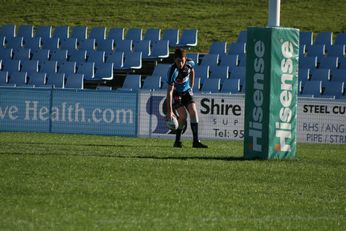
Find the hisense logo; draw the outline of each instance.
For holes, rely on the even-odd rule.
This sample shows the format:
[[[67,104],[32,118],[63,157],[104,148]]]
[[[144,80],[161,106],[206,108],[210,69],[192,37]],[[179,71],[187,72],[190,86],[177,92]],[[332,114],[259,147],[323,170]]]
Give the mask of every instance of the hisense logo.
[[[293,49],[293,44],[288,41],[282,42],[281,51],[283,57],[281,61],[281,87],[280,100],[281,108],[279,112],[279,117],[280,121],[275,123],[276,130],[275,135],[280,139],[280,143],[275,145],[275,151],[280,151],[287,152],[291,151],[291,145],[286,143],[287,139],[291,139],[292,131],[291,121],[292,119],[292,111],[290,107],[292,102],[293,97],[292,93],[293,79],[293,69],[294,71],[293,65],[292,58],[294,50]]]
[[[252,119],[249,123],[249,136],[252,137],[252,151],[262,152],[262,146],[261,141],[262,137],[263,107],[263,99],[264,101],[263,91],[264,83],[263,85],[264,77],[265,64],[264,62],[265,46],[264,42],[259,40],[255,43],[254,48],[255,57],[254,64],[254,70],[255,72],[253,78],[253,91],[254,89],[253,98],[253,104],[254,106],[252,110]]]

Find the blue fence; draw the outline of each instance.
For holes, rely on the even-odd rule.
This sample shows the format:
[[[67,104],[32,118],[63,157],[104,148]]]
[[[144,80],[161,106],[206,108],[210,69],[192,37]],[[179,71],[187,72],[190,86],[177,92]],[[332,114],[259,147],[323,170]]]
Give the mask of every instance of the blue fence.
[[[138,127],[138,94],[131,92],[87,91],[73,90],[43,89],[25,89],[1,88],[0,93],[0,131],[48,132],[61,133],[77,133],[107,135],[132,136],[136,136]]]

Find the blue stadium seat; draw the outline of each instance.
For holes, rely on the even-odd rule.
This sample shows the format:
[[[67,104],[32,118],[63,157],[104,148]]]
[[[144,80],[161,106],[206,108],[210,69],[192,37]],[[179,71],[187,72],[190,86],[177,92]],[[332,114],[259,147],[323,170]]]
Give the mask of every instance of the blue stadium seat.
[[[246,65],[246,54],[238,54],[238,66],[245,67]]]
[[[106,39],[102,40],[98,39],[97,41],[96,39],[96,44],[98,52],[99,51],[103,51],[107,54],[112,54],[114,52],[115,48],[115,43],[113,39]]]
[[[327,57],[323,56],[318,59],[319,65],[317,66],[321,69],[337,69],[339,65],[339,62],[338,57],[333,57],[329,56]]]
[[[103,51],[94,51],[90,50],[88,51],[87,52],[87,61],[90,62],[95,62],[95,65],[100,64],[105,62],[105,52]]]
[[[113,72],[114,68],[114,67],[113,63],[98,63],[100,64],[95,64],[95,75],[94,80],[113,80],[114,76]]]
[[[338,44],[334,44],[328,48],[327,55],[331,57],[336,56],[334,57],[343,56],[345,55],[345,45]]]
[[[126,34],[125,39],[128,40],[132,40],[134,41],[138,40],[142,40],[142,36],[143,30],[139,28],[129,28]]]
[[[65,75],[64,73],[60,73],[50,72],[51,73],[47,73],[47,78],[46,83],[47,87],[56,88],[61,89],[59,88],[63,89],[65,85]]]
[[[232,68],[236,68],[234,67],[238,66],[238,55],[224,54],[220,54],[219,57],[219,65],[224,66],[228,66]]]
[[[199,57],[199,53],[187,53],[186,57],[189,59],[193,60],[195,64],[195,65],[199,65],[200,64]]]
[[[148,28],[145,33],[144,36],[144,40],[149,40],[153,42],[153,41],[157,41],[161,40],[161,29],[157,28]]]
[[[0,35],[7,37],[8,38],[17,36],[16,35],[16,25],[12,24],[6,24],[8,25],[4,25],[0,27]]]
[[[195,80],[193,88],[192,87],[193,92],[198,93],[199,93],[202,85],[201,81],[202,82],[201,78],[197,77],[195,77]],[[166,81],[164,81],[162,82],[166,84],[161,88],[166,89],[167,89],[167,85]]]
[[[245,54],[246,52],[246,43],[242,43],[234,42],[230,44],[229,43],[228,50],[228,54]]]
[[[226,52],[227,46],[227,42],[215,41],[214,41],[209,48],[209,52],[207,53],[212,54],[225,54]]]
[[[66,75],[69,74],[75,74],[76,72],[76,62],[64,61],[62,62],[58,62],[58,72],[61,73],[66,73]]]
[[[86,39],[82,40],[78,40],[78,46],[79,50],[86,50],[88,51],[97,49],[96,48],[96,40],[94,39]]]
[[[206,54],[201,58],[201,62],[200,65],[202,65],[217,66],[219,63],[219,54]]]
[[[13,50],[13,59],[20,60],[27,60],[31,59],[32,54],[31,53],[31,49],[29,48],[17,48]]]
[[[311,72],[311,80],[314,81],[319,81],[326,82],[330,80],[330,69],[312,69]]]
[[[77,49],[77,39],[75,38],[64,38],[60,39],[60,49],[64,49],[69,50]]]
[[[340,98],[344,93],[344,82],[326,82],[322,84],[323,90],[323,97],[327,97]]]
[[[160,76],[149,76],[144,79],[142,89],[151,90],[160,90],[162,85],[161,82],[162,77]]]
[[[145,59],[152,60],[156,60],[156,61],[164,59],[169,57],[169,41],[167,40],[161,40],[157,41],[153,41],[152,43],[150,56]]]
[[[9,75],[8,84],[13,85],[15,85],[17,87],[23,87],[27,85],[27,72],[22,72],[12,71],[14,72],[9,72]]]
[[[87,56],[87,51],[85,50],[69,50],[68,54],[69,58],[68,60],[71,61],[78,62],[76,63],[81,63],[86,62]]]
[[[339,69],[346,69],[346,57],[344,56],[340,56],[338,57],[339,63]]]
[[[42,38],[42,48],[45,49],[56,50],[60,48],[60,39],[58,38]]]
[[[235,68],[229,71],[231,72],[230,78],[240,79],[242,81],[240,82],[245,81],[246,77],[246,68],[244,67],[239,67]]]
[[[141,75],[131,75],[127,74],[125,78],[123,84],[121,88],[121,90],[126,90],[133,91],[140,90],[141,88]]]
[[[28,82],[28,86],[37,87],[47,87],[46,84],[47,78],[47,74],[45,73],[32,72],[28,72],[27,80]]]
[[[300,57],[299,60],[299,67],[302,68],[306,68],[313,69],[317,68],[317,57],[311,56],[308,56],[304,57]]]
[[[50,53],[50,60],[52,60],[60,62],[62,61],[63,62],[67,61],[68,55],[68,51],[63,49],[58,49],[60,50],[51,50]]]
[[[8,71],[9,73],[14,72],[19,72],[21,67],[21,61],[19,60],[3,59],[2,62],[2,70],[4,71]]]
[[[310,80],[310,69],[308,68],[299,68],[298,71],[298,81],[302,81],[304,83],[309,80]]]
[[[237,94],[241,93],[241,80],[239,79],[225,79],[223,82],[222,87],[220,91],[222,93]]]
[[[202,82],[206,79],[209,78],[210,72],[210,67],[207,65],[198,65],[200,66],[195,66],[194,69],[195,74],[195,78],[200,78]]]
[[[151,51],[151,40],[138,40],[133,42],[133,51],[136,52],[142,52],[143,58],[144,59],[146,59],[150,57]]]
[[[80,62],[82,63],[77,63],[77,73],[79,74],[83,74],[85,80],[93,80],[95,76],[95,63],[91,62]]]
[[[1,60],[12,59],[13,55],[13,50],[12,48],[8,48],[0,47],[0,58]]]
[[[57,69],[58,65],[58,62],[56,61],[45,60],[41,60],[39,63],[39,71],[42,72],[49,74],[52,73],[56,73],[58,68]]]
[[[164,78],[166,78],[170,67],[171,67],[171,64],[166,64],[160,63],[155,66],[153,71],[152,76],[160,76]]]
[[[83,40],[87,39],[87,26],[75,26],[72,31],[70,37],[73,38],[77,38],[79,42]]]
[[[0,47],[3,48],[5,46],[6,38],[5,36],[0,35]]]
[[[214,78],[221,79],[221,81],[222,81],[229,78],[229,66],[210,66],[210,74],[209,78]]]
[[[7,85],[8,81],[8,72],[6,71],[0,71],[0,85],[3,86]]]
[[[341,32],[337,34],[334,42],[335,46],[336,44],[339,45],[346,45],[346,32]]]
[[[313,44],[313,33],[309,31],[300,31],[299,36],[299,41],[300,45],[305,45],[309,46]]]
[[[142,67],[142,53],[140,52],[134,52],[132,53],[125,53],[123,69],[141,69]]]
[[[106,27],[93,27],[90,32],[89,37],[89,38],[93,38],[97,40],[95,41],[101,40],[105,40],[106,38]]]
[[[33,36],[37,37],[41,37],[43,39],[51,38],[52,32],[52,26],[45,26],[41,25],[43,26],[37,26],[35,29],[35,35]]]
[[[69,26],[63,25],[61,26],[56,26],[54,30],[53,37],[58,38],[62,39],[61,40],[69,38]]]
[[[18,27],[17,37],[30,38],[34,37],[34,26],[32,25],[22,25]]]
[[[33,49],[32,52],[32,59],[35,60],[41,60],[39,61],[49,60],[50,58],[50,50],[48,49]]]
[[[175,46],[176,48],[179,43],[179,30],[177,29],[167,29],[163,31],[162,41],[163,40],[168,40],[169,42],[169,46],[174,48]]]
[[[310,80],[312,81],[305,82],[303,86],[301,88],[301,96],[310,97],[320,97],[322,92],[322,81],[318,81]]]
[[[336,70],[332,70],[331,75],[331,81],[336,82],[346,82],[346,69],[334,69]]]
[[[17,49],[18,48],[22,48],[23,46],[23,41],[24,41],[23,37],[9,37],[7,38],[6,39],[6,47],[9,48]]]
[[[305,49],[307,49],[307,56],[316,57],[323,57],[326,53],[326,49],[324,44],[314,44],[310,46],[309,46]]]
[[[27,37],[24,37],[23,43],[23,47],[25,48],[29,48],[34,50],[39,49],[40,49],[42,45],[42,41],[41,37],[35,37],[31,38]]]
[[[22,68],[21,66],[21,71],[26,72],[38,72],[39,70],[39,61],[37,60],[22,60],[21,64]]]
[[[333,36],[333,33],[331,32],[318,32],[316,36],[315,40],[313,44],[321,44],[326,46],[327,47],[331,46],[332,44],[333,38],[332,40]]]
[[[67,89],[84,89],[84,76],[83,74],[69,73],[65,75],[65,84],[64,88]]]
[[[236,41],[238,43],[246,43],[247,41],[247,30],[242,30],[241,32],[240,30],[238,37]]]
[[[112,39],[117,43],[119,41],[124,40],[124,28],[111,28],[109,31],[108,35],[108,39]]]
[[[181,47],[196,47],[198,43],[198,30],[196,29],[184,29],[181,34],[181,38],[180,38],[178,46]]]
[[[118,41],[116,44],[116,46],[115,51],[118,52],[124,52],[125,54],[130,53],[132,52],[133,44],[133,40],[130,40],[126,39],[124,40]]]
[[[113,69],[116,70],[121,70],[123,68],[124,62],[124,52],[114,52],[114,53],[107,56],[106,59],[106,63],[113,63]]]
[[[201,89],[201,92],[206,93],[218,93],[220,92],[221,84],[221,80],[218,78],[209,78],[204,80],[203,85]]]

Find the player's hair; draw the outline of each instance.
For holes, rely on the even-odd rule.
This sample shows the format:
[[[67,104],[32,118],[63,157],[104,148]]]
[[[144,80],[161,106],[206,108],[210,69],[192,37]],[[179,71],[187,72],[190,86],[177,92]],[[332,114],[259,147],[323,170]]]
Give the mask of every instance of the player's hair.
[[[174,53],[174,57],[177,58],[181,58],[186,57],[186,50],[182,48],[176,48]]]

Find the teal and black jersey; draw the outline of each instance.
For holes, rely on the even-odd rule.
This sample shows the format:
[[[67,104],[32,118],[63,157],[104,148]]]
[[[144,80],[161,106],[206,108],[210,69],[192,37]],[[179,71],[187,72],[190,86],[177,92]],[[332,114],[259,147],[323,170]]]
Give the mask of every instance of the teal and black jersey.
[[[172,64],[168,71],[167,78],[167,83],[170,85],[174,85],[176,91],[180,93],[185,92],[191,89],[190,80],[190,76],[195,64],[193,60],[187,59],[185,64],[182,69],[178,69],[176,65],[177,64]]]

